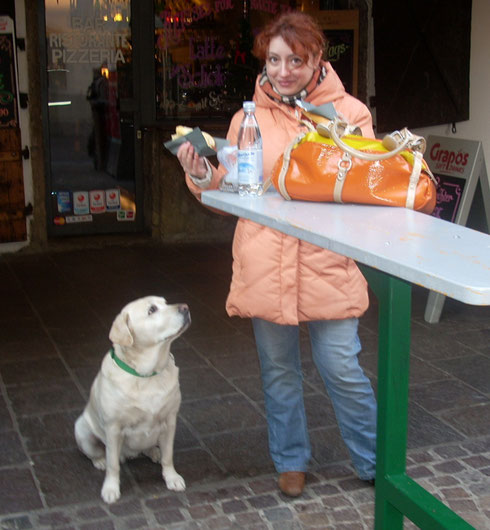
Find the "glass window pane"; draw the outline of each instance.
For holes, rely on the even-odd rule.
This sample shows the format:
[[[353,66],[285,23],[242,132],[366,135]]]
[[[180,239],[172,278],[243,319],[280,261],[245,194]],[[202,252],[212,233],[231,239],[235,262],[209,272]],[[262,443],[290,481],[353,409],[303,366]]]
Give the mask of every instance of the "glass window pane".
[[[281,11],[290,9],[288,1],[271,2],[259,0],[154,0],[155,28],[156,104],[158,119],[196,117],[227,118],[242,105],[242,101],[252,96],[256,77],[260,66],[251,53],[254,34],[272,17]]]

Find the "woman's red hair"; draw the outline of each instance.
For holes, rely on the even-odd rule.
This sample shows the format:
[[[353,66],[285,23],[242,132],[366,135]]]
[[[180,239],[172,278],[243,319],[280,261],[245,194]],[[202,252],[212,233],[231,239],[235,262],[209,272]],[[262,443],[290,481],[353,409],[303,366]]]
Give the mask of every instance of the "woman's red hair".
[[[285,13],[274,19],[262,29],[255,39],[252,51],[253,55],[264,62],[267,56],[270,42],[273,38],[280,36],[292,50],[296,54],[306,61],[312,56],[315,57],[323,54],[326,41],[325,37],[321,29],[312,17],[304,13],[297,11]]]

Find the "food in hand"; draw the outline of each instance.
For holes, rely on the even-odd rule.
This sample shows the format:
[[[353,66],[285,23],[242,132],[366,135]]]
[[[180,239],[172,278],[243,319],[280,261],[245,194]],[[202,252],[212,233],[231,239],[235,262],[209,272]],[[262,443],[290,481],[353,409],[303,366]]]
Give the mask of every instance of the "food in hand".
[[[176,127],[176,133],[171,135],[171,139],[174,140],[178,138],[186,135],[193,131],[193,129],[186,126],[180,125]],[[215,149],[216,146],[214,138],[208,133],[201,131],[204,138],[207,144],[210,148]]]
[[[174,140],[178,138],[186,135],[192,132],[192,128],[181,125],[180,125],[176,127],[176,133],[171,135],[171,139]]]

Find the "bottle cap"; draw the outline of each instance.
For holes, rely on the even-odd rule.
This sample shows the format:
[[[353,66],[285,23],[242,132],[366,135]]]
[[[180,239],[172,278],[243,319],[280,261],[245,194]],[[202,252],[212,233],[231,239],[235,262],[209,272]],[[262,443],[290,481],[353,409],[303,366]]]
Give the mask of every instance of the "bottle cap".
[[[255,109],[255,102],[251,101],[244,101],[243,104],[243,109],[245,112],[250,111],[254,111]]]

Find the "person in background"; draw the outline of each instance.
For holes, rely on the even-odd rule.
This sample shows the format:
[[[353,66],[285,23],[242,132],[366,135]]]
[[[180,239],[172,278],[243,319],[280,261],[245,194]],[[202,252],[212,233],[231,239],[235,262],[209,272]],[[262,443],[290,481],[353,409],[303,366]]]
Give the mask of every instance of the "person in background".
[[[285,495],[296,497],[303,492],[311,451],[304,404],[300,348],[300,322],[308,329],[313,359],[333,404],[340,431],[360,479],[374,483],[376,443],[376,401],[371,384],[359,364],[358,357],[361,347],[358,335],[358,318],[367,310],[369,301],[366,281],[353,260],[240,217],[237,224],[233,244],[233,275],[226,306],[229,315],[252,319],[265,399],[270,454],[279,476],[278,487]],[[256,81],[253,99],[256,105],[256,115],[262,135],[264,180],[270,176],[273,165],[289,143],[305,128],[296,100],[302,99],[316,106],[331,102],[339,116],[360,128],[364,136],[374,138],[370,112],[364,104],[346,92],[341,81],[329,62],[322,60],[325,41],[322,31],[312,17],[300,12],[290,12],[274,19],[255,37],[253,54],[266,64]],[[188,187],[198,200],[203,189],[217,189],[225,171],[223,167],[215,168],[205,158],[198,156],[191,144],[187,142],[180,146],[177,156],[185,172]],[[230,145],[235,145],[243,113],[241,109],[232,118],[227,135]]]
[[[102,73],[102,66],[93,70],[93,78],[88,88],[86,97],[91,107],[93,126],[88,141],[88,149],[89,155],[94,159],[94,169],[99,170],[105,170],[107,161],[108,143],[107,133],[106,129],[107,125],[108,97],[108,82],[106,78]]]

